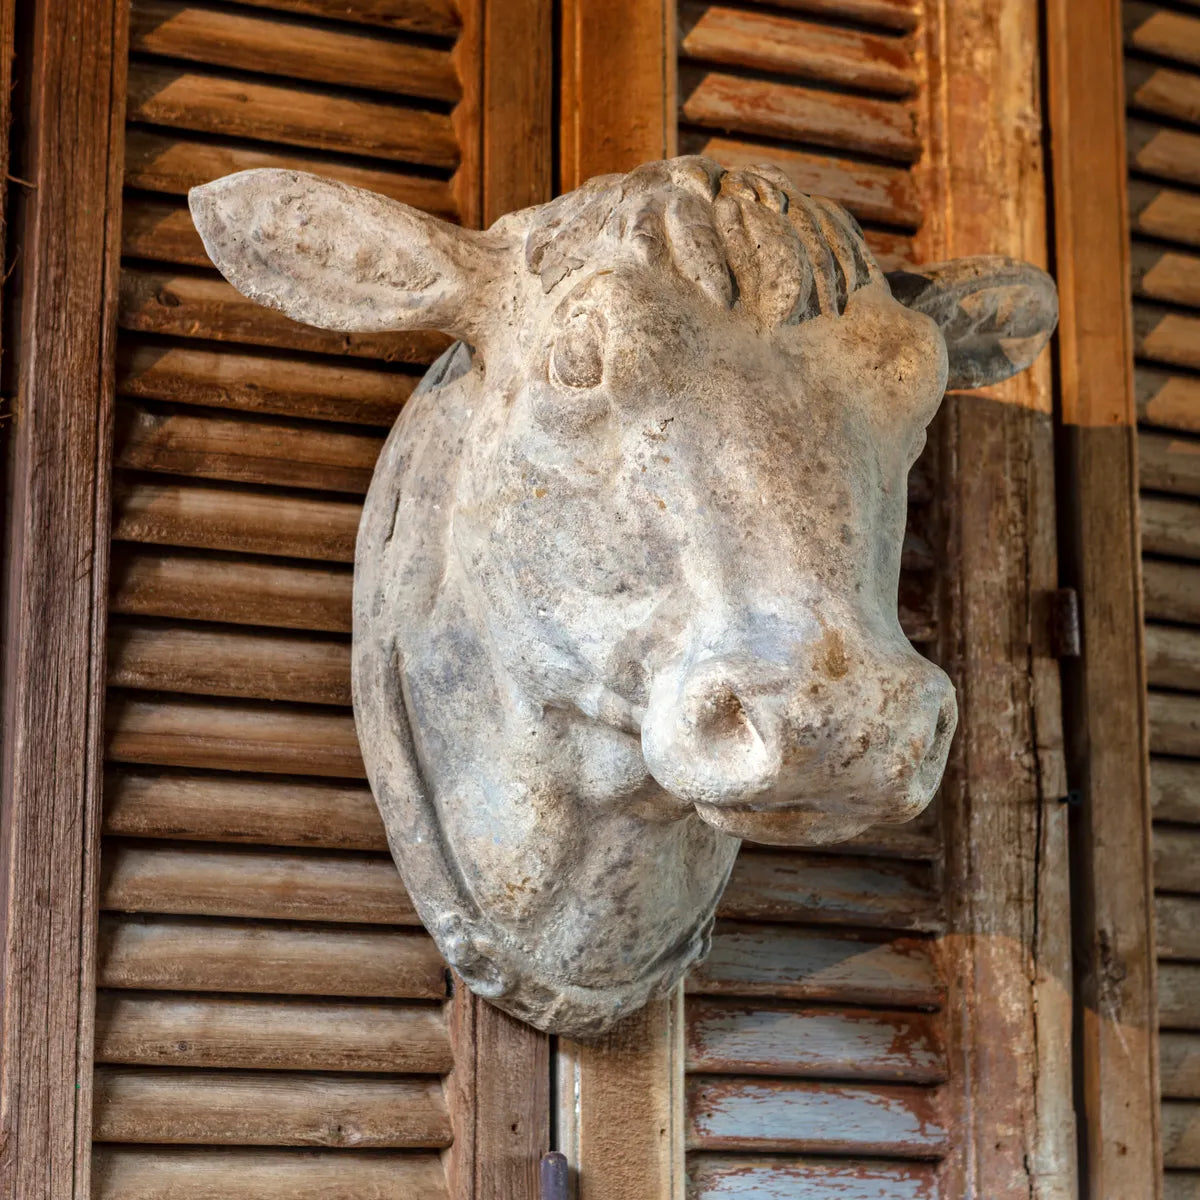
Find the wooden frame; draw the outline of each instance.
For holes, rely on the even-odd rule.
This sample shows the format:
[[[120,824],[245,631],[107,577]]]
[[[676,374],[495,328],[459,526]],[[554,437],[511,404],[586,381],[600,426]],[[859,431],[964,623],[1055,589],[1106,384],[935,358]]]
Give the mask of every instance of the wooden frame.
[[[89,1195],[92,996],[107,564],[115,276],[125,53],[124,7],[107,0],[44,0],[22,12],[17,44],[29,93],[23,99],[23,201],[16,214],[19,254],[13,291],[20,296],[14,416],[8,436],[9,505],[6,517],[5,659],[2,869],[4,882],[3,1029],[0,1053],[1,1194],[22,1200],[62,1200]],[[12,29],[10,2],[0,28]]]
[[[1161,1192],[1154,911],[1138,510],[1137,438],[1132,344],[1121,7],[1120,0],[1054,0],[1048,5],[1049,115],[1061,308],[1059,331],[1063,577],[1080,596],[1084,656],[1067,673],[1068,740],[1074,783],[1083,796],[1072,835],[1078,1009],[1076,1027],[1085,1195],[1157,1197]]]

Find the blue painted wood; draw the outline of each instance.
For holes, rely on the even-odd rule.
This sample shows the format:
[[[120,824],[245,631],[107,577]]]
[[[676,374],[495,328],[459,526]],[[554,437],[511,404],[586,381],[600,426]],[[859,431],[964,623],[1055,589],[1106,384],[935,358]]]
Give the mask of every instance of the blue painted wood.
[[[691,1156],[688,1175],[688,1200],[943,1200],[935,1168],[931,1165],[876,1161],[777,1158],[704,1154]]]

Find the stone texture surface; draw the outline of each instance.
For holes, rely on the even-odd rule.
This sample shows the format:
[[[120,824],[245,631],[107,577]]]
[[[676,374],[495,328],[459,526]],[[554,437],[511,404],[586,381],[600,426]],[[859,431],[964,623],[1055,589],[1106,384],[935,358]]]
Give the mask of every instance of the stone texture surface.
[[[246,171],[194,190],[191,209],[213,261],[244,294],[311,324],[340,330],[441,329],[462,338],[429,372],[388,439],[361,519],[355,581],[354,690],[362,750],[395,856],[419,912],[449,960],[475,991],[537,1026],[577,1036],[594,1035],[673,985],[703,953],[740,838],[819,845],[919,813],[938,787],[957,716],[951,683],[905,641],[896,614],[907,475],[946,386],[985,386],[1029,365],[1049,336],[1057,316],[1054,284],[1033,266],[999,258],[962,260],[887,279],[875,264],[852,217],[831,202],[798,194],[773,167],[727,172],[706,158],[679,158],[602,179],[480,232],[460,229],[381,197],[298,172]]]

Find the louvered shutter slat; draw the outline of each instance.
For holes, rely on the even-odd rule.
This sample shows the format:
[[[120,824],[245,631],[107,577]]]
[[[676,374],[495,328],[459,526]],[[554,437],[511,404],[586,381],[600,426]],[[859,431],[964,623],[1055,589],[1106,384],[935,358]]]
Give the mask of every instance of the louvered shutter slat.
[[[796,1162],[783,1156],[753,1157],[694,1154],[690,1176],[694,1196],[699,1200],[744,1200],[748,1197],[779,1197],[788,1200],[893,1200],[938,1200],[940,1192],[934,1168],[927,1164],[886,1163],[876,1159],[823,1161],[811,1158]]]

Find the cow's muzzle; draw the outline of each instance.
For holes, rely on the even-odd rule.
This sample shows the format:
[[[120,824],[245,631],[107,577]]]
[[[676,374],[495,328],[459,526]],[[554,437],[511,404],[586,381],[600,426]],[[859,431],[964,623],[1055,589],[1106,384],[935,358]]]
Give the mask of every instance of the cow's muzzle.
[[[845,840],[873,824],[907,821],[930,802],[941,779],[957,718],[954,690],[947,676],[904,644],[881,661],[842,663],[840,671],[798,670],[737,656],[711,657],[682,672],[668,672],[654,681],[642,730],[643,753],[650,772],[664,789],[693,805],[707,823],[729,834],[758,841],[803,845]]]

